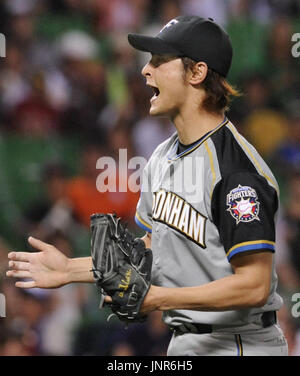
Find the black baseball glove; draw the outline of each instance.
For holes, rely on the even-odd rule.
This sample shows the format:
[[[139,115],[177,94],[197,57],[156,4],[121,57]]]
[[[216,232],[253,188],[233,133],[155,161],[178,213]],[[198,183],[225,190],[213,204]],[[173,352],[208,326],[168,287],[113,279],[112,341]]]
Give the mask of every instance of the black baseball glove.
[[[146,249],[145,244],[141,239],[134,239],[134,235],[121,223],[121,219],[114,214],[95,214],[91,216],[91,252],[93,264],[93,273],[96,284],[102,294],[111,296],[112,300],[110,307],[120,320],[128,322],[139,321],[143,321],[147,317],[139,312],[145,297],[150,287],[151,272],[152,264],[152,253],[151,249]]]

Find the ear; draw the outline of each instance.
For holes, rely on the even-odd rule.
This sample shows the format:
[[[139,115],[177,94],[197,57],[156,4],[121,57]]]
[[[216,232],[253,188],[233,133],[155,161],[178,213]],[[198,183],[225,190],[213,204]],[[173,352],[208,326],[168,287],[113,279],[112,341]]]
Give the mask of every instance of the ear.
[[[199,84],[203,82],[207,75],[208,69],[207,64],[204,62],[199,62],[195,64],[191,72],[191,74],[189,78],[189,83],[193,85],[195,85]]]

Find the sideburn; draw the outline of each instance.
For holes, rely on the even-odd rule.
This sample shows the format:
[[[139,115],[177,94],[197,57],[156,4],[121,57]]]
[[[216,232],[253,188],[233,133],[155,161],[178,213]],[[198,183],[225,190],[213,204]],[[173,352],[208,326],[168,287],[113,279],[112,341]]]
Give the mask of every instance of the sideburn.
[[[229,109],[229,105],[233,97],[241,96],[241,93],[228,83],[225,78],[220,75],[216,72],[208,68],[208,72],[206,77],[202,84],[201,84],[207,94],[202,103],[202,106],[207,112],[217,114],[221,114]],[[183,77],[184,81],[186,81],[186,77],[188,70],[192,71],[194,66],[195,66],[196,62],[190,58],[184,57],[182,60],[184,72]]]

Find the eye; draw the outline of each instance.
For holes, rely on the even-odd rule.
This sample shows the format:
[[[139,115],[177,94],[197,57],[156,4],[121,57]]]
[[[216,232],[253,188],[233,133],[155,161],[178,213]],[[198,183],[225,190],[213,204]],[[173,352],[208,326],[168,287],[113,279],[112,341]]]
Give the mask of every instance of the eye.
[[[150,61],[150,64],[155,67],[157,67],[162,63],[161,61],[161,57],[156,55],[152,57]]]
[[[155,67],[157,67],[164,63],[166,63],[172,60],[176,59],[176,57],[168,55],[153,55],[150,61],[150,64]]]

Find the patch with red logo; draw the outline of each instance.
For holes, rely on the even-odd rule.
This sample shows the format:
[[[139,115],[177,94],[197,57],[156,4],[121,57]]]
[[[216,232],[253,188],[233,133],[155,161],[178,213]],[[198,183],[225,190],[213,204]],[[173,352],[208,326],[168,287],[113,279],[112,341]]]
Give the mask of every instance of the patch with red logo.
[[[259,215],[259,207],[260,203],[259,203],[256,191],[252,188],[248,186],[244,186],[238,185],[239,186],[231,190],[227,196],[226,203],[228,207],[227,210],[236,221],[236,224],[243,222],[251,222],[255,220],[259,220],[258,213]]]

